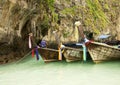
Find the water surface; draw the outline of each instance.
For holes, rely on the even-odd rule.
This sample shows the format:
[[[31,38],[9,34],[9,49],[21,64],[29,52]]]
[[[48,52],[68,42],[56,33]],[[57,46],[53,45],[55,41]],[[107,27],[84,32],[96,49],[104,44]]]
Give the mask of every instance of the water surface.
[[[28,57],[18,62],[16,62],[9,64],[4,65],[0,65],[0,85],[120,85],[120,61],[108,62],[106,62],[98,64],[94,64],[92,61],[88,62],[82,62],[66,63],[65,61],[61,62],[44,63],[42,60],[38,61],[37,62],[35,58],[31,58],[31,56],[28,56]]]

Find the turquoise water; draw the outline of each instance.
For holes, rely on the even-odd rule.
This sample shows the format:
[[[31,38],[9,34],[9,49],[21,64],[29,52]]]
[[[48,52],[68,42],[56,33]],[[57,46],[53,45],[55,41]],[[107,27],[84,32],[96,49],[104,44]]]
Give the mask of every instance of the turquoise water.
[[[44,63],[42,60],[38,61],[37,62],[35,58],[31,58],[31,56],[28,56],[27,58],[18,62],[16,62],[9,64],[4,65],[0,65],[0,85],[120,85],[120,61],[108,62],[106,62],[98,64],[94,64],[92,61],[84,63],[85,62],[80,62],[68,63],[64,62],[66,61],[60,62]]]

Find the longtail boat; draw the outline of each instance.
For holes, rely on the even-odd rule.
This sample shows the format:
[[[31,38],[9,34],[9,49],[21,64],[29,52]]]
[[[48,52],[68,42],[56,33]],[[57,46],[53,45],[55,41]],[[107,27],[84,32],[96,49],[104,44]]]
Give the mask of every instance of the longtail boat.
[[[83,48],[81,46],[77,46],[74,44],[70,44],[69,46],[69,44],[61,49],[63,49],[63,55],[65,58],[67,62],[69,62],[81,60],[83,59],[83,50],[79,48]]]
[[[48,62],[58,61],[58,57],[59,53],[58,50],[49,48],[38,48],[38,51],[40,55],[46,64]]]
[[[95,63],[98,63],[103,61],[116,60],[120,60],[120,48],[113,46],[108,45],[104,43],[95,42],[91,42],[88,46],[88,50],[92,59]]]

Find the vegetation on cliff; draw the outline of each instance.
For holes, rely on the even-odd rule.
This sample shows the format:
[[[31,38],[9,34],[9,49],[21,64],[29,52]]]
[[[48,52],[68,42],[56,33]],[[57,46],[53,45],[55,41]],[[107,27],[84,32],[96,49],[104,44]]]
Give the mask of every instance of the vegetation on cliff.
[[[94,32],[99,34],[105,30],[107,29],[111,30],[112,29],[113,30],[108,32],[115,35],[117,34],[116,30],[117,22],[116,20],[120,17],[119,13],[120,3],[119,5],[119,0],[71,0],[0,0],[1,11],[0,20],[1,18],[0,25],[0,29],[4,30],[0,38],[0,42],[4,43],[5,42],[6,42],[11,46],[13,51],[17,51],[17,50],[21,51],[21,54],[25,54],[28,49],[28,44],[27,46],[28,38],[28,33],[33,32],[35,39],[36,43],[37,42],[41,39],[47,36],[47,40],[52,41],[54,40],[54,36],[52,32],[55,30],[59,31],[58,32],[58,37],[64,42],[72,41],[72,39],[74,39],[73,31],[74,33],[74,25],[75,21],[81,21],[84,31],[89,31]],[[11,51],[8,51],[8,55],[9,53]]]

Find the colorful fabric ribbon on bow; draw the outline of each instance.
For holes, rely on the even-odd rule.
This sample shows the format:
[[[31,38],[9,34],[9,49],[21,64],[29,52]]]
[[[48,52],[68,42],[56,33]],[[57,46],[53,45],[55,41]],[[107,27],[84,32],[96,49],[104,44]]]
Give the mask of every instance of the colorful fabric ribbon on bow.
[[[36,59],[39,60],[39,55],[38,48],[35,48]]]
[[[58,60],[62,60],[62,56],[61,47],[59,47],[59,51],[58,49],[59,53]]]
[[[29,48],[32,48],[31,40],[31,36],[29,36],[29,40],[28,45],[29,43]]]
[[[32,49],[32,56],[33,58],[35,54],[36,55],[36,59],[39,60],[40,59],[39,56],[38,48],[36,47],[37,48]]]
[[[34,57],[34,49],[32,49],[32,57]]]
[[[62,52],[62,48],[66,47],[61,43],[58,49],[59,53],[58,60],[62,60],[62,54],[64,50]]]

